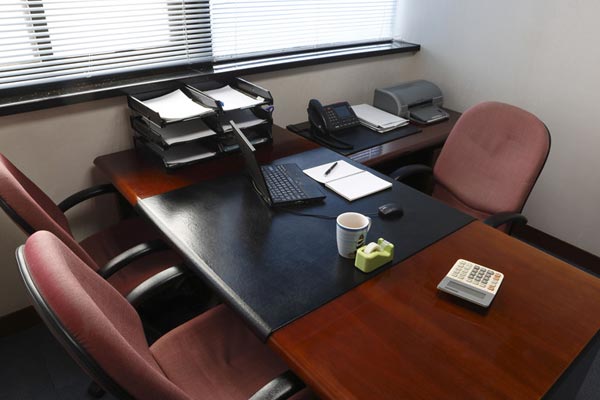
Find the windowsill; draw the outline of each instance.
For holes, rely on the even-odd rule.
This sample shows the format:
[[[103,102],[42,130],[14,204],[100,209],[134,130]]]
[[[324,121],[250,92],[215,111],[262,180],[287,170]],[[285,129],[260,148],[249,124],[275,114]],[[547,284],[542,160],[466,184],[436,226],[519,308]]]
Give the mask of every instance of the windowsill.
[[[106,78],[92,82],[86,81],[76,81],[68,82],[59,87],[38,89],[34,91],[30,90],[0,97],[0,115],[7,115],[100,99],[167,88],[173,81],[185,79],[198,79],[202,80],[223,79],[233,76],[246,75],[281,70],[298,67],[392,54],[416,52],[420,50],[420,45],[395,41],[390,43],[363,45],[305,52],[229,62],[220,62],[211,67],[204,69],[197,69],[189,67],[181,68],[175,71],[159,73],[141,73],[137,76],[127,77]]]

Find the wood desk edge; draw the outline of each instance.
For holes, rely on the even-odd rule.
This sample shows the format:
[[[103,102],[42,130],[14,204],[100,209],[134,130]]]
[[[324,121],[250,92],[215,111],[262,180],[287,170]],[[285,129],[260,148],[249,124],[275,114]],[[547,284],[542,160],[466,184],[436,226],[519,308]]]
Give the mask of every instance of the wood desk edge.
[[[111,181],[130,204],[135,205],[141,199],[190,185],[200,180],[209,179],[241,168],[241,158],[236,155],[227,156],[227,163],[223,163],[223,158],[216,158],[168,172],[158,160],[146,154],[142,154],[134,149],[131,149],[97,157],[93,162]],[[422,132],[377,146],[371,149],[353,154],[349,157],[368,166],[374,166],[378,164],[418,150],[442,144],[461,113],[449,110],[450,120],[421,128]],[[273,145],[257,147],[257,158],[264,163],[296,153],[320,147],[317,144],[278,126],[273,125]]]
[[[479,222],[475,221],[422,251],[307,315],[274,332],[267,343],[323,398],[342,398],[347,388],[339,382],[359,382],[351,388],[352,396],[394,398],[398,389],[407,398],[438,398],[451,384],[447,382],[437,383],[436,363],[451,360],[444,371],[459,381],[465,377],[455,369],[476,375],[493,376],[505,392],[491,386],[469,392],[470,384],[466,381],[458,393],[446,393],[463,398],[530,398],[543,396],[600,329],[600,280],[584,272]],[[436,285],[458,258],[470,259],[505,273],[505,280],[495,300],[487,311],[438,291]],[[523,293],[522,286],[514,285],[517,280],[530,278],[534,272],[542,269],[546,271],[540,282],[544,290],[534,289],[532,294]],[[479,358],[476,352],[490,340],[498,349],[494,359]],[[319,365],[329,352],[336,355],[335,366]],[[364,368],[356,371],[343,367],[364,358]],[[368,370],[392,365],[398,370],[377,374]],[[545,290],[551,290],[558,298],[541,298]],[[422,314],[432,317],[428,324],[418,317]],[[370,344],[382,345],[385,349],[370,348]],[[456,353],[444,353],[445,348],[456,349]],[[427,265],[431,273],[418,267]],[[400,366],[415,370],[411,374]],[[434,350],[442,353],[437,360]],[[566,298],[570,300],[562,305],[560,300]],[[414,394],[404,386],[414,387]],[[384,396],[387,387],[391,396]],[[417,356],[417,348],[424,354]],[[426,338],[415,339],[420,334]],[[578,297],[570,298],[577,291]]]

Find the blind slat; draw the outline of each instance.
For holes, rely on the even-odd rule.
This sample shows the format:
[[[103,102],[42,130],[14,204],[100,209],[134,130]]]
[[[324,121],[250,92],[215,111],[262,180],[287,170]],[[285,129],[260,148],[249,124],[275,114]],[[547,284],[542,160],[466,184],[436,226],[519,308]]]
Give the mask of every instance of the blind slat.
[[[215,60],[228,60],[257,55],[280,53],[290,49],[303,48],[314,48],[348,42],[373,41],[391,39],[396,5],[396,0],[328,0],[324,1],[308,0],[290,0],[286,1],[270,0],[259,1],[249,0],[212,0],[210,4],[212,28],[213,53]]]
[[[2,0],[0,4],[0,89],[127,72],[138,70],[205,62],[214,62],[258,55],[268,57],[272,54],[274,64],[286,59],[280,54],[292,50],[318,49],[330,45],[365,43],[391,38],[394,27],[396,0],[196,0]],[[318,51],[317,58],[334,53]],[[369,45],[359,51],[373,51]]]

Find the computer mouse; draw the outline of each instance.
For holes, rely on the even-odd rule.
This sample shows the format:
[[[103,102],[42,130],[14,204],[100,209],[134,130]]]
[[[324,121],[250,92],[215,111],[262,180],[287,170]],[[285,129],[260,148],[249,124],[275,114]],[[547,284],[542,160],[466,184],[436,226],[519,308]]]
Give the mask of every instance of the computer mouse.
[[[393,203],[388,203],[383,205],[378,208],[378,213],[380,217],[388,219],[399,218],[403,216],[403,209],[401,205],[391,202]]]

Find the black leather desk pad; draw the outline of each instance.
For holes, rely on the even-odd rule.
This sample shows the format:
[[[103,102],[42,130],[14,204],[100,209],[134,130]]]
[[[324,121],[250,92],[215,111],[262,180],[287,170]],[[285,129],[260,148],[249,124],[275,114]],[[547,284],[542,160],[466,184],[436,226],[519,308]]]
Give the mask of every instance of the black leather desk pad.
[[[329,148],[342,155],[348,155],[398,139],[420,132],[422,130],[414,125],[410,124],[386,133],[378,133],[361,125],[356,127],[346,129],[332,135],[335,137],[354,146],[349,150]],[[310,126],[308,122],[299,124],[289,125],[285,128],[301,136],[327,147],[327,145],[315,140],[310,132]]]
[[[368,275],[353,267],[353,261],[337,255],[335,220],[301,216],[279,209],[271,209],[264,204],[245,175],[240,174],[198,184],[138,201],[139,210],[152,220],[189,261],[190,265],[214,286],[223,298],[249,322],[261,339],[266,340],[270,333],[322,305],[467,224],[473,219],[405,185],[395,182],[392,188],[350,203],[323,186],[328,198],[322,203],[292,207],[291,211],[336,217],[341,212],[352,211],[375,215],[378,206],[393,201],[400,203],[404,209],[404,216],[396,220],[384,220],[375,216],[367,240],[374,241],[381,236],[396,245],[394,261]],[[281,159],[277,163],[297,163],[302,169],[341,159],[339,155],[325,148],[314,150]],[[345,160],[362,168],[366,167],[349,160]]]

